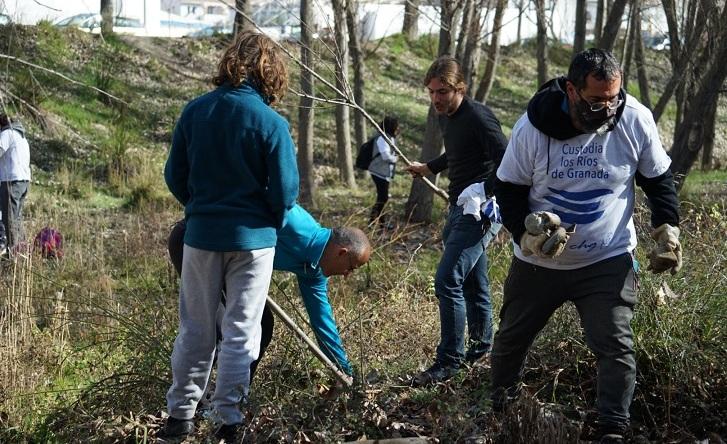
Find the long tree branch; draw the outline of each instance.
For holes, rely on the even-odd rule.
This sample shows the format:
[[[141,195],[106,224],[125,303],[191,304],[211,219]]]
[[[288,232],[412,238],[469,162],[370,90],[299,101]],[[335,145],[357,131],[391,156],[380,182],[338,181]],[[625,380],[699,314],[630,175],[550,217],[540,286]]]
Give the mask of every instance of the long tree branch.
[[[27,61],[14,56],[0,53],[0,58],[2,58],[19,63],[56,75],[73,84],[80,85],[94,90],[108,97],[129,106],[127,102],[109,93],[98,88],[73,79],[59,72]]]
[[[398,156],[404,161],[406,165],[412,165],[412,163],[391,140],[369,113],[356,103],[351,94],[346,94],[303,62],[287,48],[279,42],[275,41],[276,46],[280,48],[283,52],[301,68],[306,70],[322,83],[338,95],[342,99],[336,100],[323,98],[307,95],[291,90],[295,94],[318,101],[329,103],[343,104],[352,108],[360,112],[376,129],[384,138],[388,144],[392,147]],[[263,31],[249,15],[229,3],[225,0],[218,0],[223,4],[233,9],[247,20],[259,31],[264,34]],[[449,197],[445,191],[438,187],[425,177],[422,177],[423,182],[428,186],[438,195],[447,201]]]

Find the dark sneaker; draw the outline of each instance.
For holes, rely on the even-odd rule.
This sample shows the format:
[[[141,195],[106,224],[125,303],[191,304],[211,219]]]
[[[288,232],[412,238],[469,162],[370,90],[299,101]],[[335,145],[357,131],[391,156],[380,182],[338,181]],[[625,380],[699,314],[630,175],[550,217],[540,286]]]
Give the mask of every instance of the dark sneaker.
[[[474,355],[467,354],[465,357],[465,363],[470,366],[472,366],[480,362],[485,362],[487,358],[488,358],[490,353],[488,352],[483,352],[485,353],[481,353]]]
[[[195,431],[194,420],[183,420],[172,417],[169,416],[164,427],[156,436],[164,443],[169,442],[176,442],[182,440]]]
[[[416,376],[411,381],[411,387],[421,387],[447,381],[461,371],[459,367],[442,364],[437,361],[428,369]]]
[[[219,427],[215,433],[215,437],[222,443],[230,444],[231,443],[236,443],[240,441],[242,437],[243,425],[239,423],[235,424],[224,424]]]
[[[601,436],[600,440],[597,442],[600,444],[621,444],[625,443],[625,440],[623,436],[624,435],[611,433],[610,434],[606,434]]]

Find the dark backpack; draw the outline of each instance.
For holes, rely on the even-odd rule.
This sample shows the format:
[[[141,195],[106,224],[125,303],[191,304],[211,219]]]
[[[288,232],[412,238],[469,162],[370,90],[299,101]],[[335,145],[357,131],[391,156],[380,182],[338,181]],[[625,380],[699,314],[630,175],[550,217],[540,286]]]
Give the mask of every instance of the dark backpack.
[[[379,155],[379,153],[373,154],[374,148],[374,141],[379,136],[375,136],[367,141],[359,147],[354,166],[359,169],[366,171],[375,157]]]

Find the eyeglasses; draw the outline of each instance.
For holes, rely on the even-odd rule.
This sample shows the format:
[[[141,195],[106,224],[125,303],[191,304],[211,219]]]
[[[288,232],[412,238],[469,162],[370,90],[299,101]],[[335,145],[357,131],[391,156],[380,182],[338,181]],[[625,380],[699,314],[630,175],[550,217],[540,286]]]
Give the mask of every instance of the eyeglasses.
[[[598,102],[593,103],[584,98],[578,90],[574,88],[576,92],[581,99],[588,104],[592,112],[599,112],[607,108],[610,110],[614,110],[621,106],[624,102],[624,100],[618,97],[610,101],[606,101]]]

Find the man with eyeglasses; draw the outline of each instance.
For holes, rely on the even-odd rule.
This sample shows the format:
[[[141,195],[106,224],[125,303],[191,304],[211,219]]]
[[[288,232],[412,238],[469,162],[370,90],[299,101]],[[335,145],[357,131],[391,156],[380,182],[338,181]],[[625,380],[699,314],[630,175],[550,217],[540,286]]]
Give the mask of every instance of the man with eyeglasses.
[[[573,302],[579,314],[587,343],[597,358],[598,439],[604,443],[622,443],[629,426],[629,410],[634,390],[636,372],[632,330],[630,324],[637,299],[637,278],[638,264],[633,255],[637,240],[633,220],[635,184],[644,190],[651,210],[652,236],[657,245],[650,255],[650,269],[657,273],[669,270],[673,274],[681,268],[678,203],[668,157],[660,141],[656,125],[650,111],[622,89],[622,72],[618,62],[611,53],[598,49],[589,49],[576,55],[569,68],[568,77],[555,78],[542,86],[529,103],[527,111],[516,123],[503,160],[497,172],[495,191],[504,224],[513,236],[514,255],[505,284],[500,325],[493,344],[491,375],[493,406],[495,410],[503,410],[507,402],[517,396],[528,349],[553,312],[567,301]]]
[[[359,229],[351,227],[329,228],[323,227],[302,207],[297,204],[287,213],[284,227],[278,230],[273,265],[273,270],[293,272],[296,276],[300,292],[313,332],[322,351],[347,375],[352,376],[353,370],[343,347],[328,298],[328,277],[340,275],[345,277],[368,262],[372,249],[366,234]],[[183,241],[186,228],[185,220],[181,220],[174,225],[168,240],[168,249],[172,263],[179,274],[181,274],[183,253]],[[262,331],[259,357],[250,365],[250,382],[268,346],[272,339],[274,320],[271,310],[266,303],[261,322]]]

